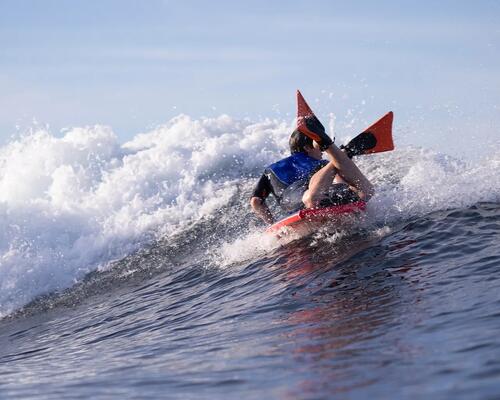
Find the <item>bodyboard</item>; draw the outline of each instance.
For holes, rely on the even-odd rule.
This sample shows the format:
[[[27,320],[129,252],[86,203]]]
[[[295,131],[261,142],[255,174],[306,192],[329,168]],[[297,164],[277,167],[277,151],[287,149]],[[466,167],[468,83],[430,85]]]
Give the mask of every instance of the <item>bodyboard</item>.
[[[275,223],[268,228],[267,227],[266,233],[272,234],[276,234],[285,229],[296,230],[307,224],[321,224],[326,223],[332,220],[337,216],[362,211],[364,211],[366,207],[366,202],[362,201],[355,202],[343,205],[333,206],[322,208],[303,209]]]

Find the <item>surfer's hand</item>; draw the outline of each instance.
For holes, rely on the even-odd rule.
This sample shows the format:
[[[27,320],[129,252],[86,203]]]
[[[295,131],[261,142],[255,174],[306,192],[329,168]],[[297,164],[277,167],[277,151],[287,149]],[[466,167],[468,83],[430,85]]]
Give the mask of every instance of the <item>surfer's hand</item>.
[[[268,224],[272,224],[274,223],[274,219],[269,209],[263,200],[263,199],[254,196],[250,200],[250,204],[252,209],[257,216],[261,219]]]
[[[326,132],[324,127],[318,119],[313,115],[298,119],[298,128],[300,132],[307,136],[311,139],[319,144],[321,150],[323,151],[330,147],[333,143],[333,141]]]
[[[330,147],[334,142],[326,133],[323,129],[322,133],[318,135],[314,135],[314,137],[312,137],[306,134],[306,136],[308,136],[313,140],[317,142],[319,146],[321,151],[324,151]]]

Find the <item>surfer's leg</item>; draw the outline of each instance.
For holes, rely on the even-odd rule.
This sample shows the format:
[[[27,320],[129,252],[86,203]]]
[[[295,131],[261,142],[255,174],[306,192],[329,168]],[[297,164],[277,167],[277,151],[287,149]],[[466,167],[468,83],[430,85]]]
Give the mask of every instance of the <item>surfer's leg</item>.
[[[318,207],[320,203],[323,199],[327,197],[328,190],[332,184],[336,174],[337,174],[337,170],[334,164],[331,162],[322,168],[312,176],[309,182],[308,189],[304,193],[302,200],[307,208],[311,208]]]
[[[333,144],[325,150],[331,160],[328,165],[333,164],[333,166],[341,177],[354,190],[361,200],[368,201],[373,196],[374,192],[373,186],[367,178],[363,174],[351,159],[342,151],[336,146]]]
[[[318,207],[323,199],[327,197],[330,186],[334,183],[344,182],[348,184],[361,200],[367,201],[373,196],[374,192],[373,186],[365,176],[361,172],[352,160],[348,158],[346,154],[333,144],[326,150],[331,160],[327,165],[313,175],[309,183],[308,189],[304,194],[302,200],[307,208]],[[334,180],[337,173],[340,177]]]

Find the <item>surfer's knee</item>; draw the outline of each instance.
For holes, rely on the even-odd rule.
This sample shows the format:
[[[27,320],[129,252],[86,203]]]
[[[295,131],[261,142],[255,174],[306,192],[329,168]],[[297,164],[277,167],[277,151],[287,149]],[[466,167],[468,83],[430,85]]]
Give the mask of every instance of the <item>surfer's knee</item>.
[[[310,199],[309,190],[306,190],[303,195],[302,197],[302,201],[307,208],[310,208],[309,203],[310,205]]]
[[[358,192],[358,195],[360,199],[366,202],[370,200],[373,196],[375,193],[374,187],[369,181],[365,181],[362,186]]]
[[[308,190],[303,194],[302,201],[306,207],[307,208],[313,208],[318,207],[321,200],[322,200],[322,196],[319,196],[317,192],[316,194],[314,191]]]

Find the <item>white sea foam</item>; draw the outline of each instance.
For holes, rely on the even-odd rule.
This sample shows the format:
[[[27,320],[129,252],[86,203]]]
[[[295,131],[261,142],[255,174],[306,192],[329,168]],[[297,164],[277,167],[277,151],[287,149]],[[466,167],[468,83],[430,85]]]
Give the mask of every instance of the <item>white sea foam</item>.
[[[57,138],[43,128],[12,142],[0,149],[0,318],[41,295],[70,287],[88,273],[130,253],[159,236],[169,235],[185,228],[190,223],[213,213],[230,202],[235,195],[237,183],[251,172],[258,173],[266,165],[287,154],[287,141],[293,122],[235,120],[227,116],[195,120],[182,114],[167,123],[122,145],[109,127],[98,126],[70,129]],[[361,167],[376,184],[378,193],[370,203],[369,215],[385,224],[396,218],[405,218],[449,207],[465,207],[479,201],[500,201],[499,152],[472,165],[418,149],[399,149],[394,152],[359,159]],[[267,241],[256,241],[254,234],[223,246],[222,256],[226,264],[254,257],[278,244]],[[243,217],[249,212],[246,199],[245,208],[239,211]]]
[[[216,249],[212,256],[213,262],[220,268],[228,267],[238,263],[264,256],[269,252],[275,249],[284,243],[275,236],[264,234],[258,230],[233,241],[230,241],[222,245],[220,249]]]
[[[349,233],[344,229],[371,229],[375,236],[382,236],[391,230],[390,226],[395,223],[436,211],[454,208],[465,208],[480,202],[500,202],[500,152],[493,153],[478,161],[472,163],[420,148],[404,148],[392,152],[356,158],[356,162],[376,187],[376,195],[368,202],[367,213],[363,219],[356,219],[343,227],[322,232],[311,237],[311,244],[318,239],[332,243],[342,240]],[[283,244],[283,241],[266,241],[257,239],[254,233],[246,237],[226,244],[219,252],[219,264],[236,263],[253,257],[257,257],[264,252]]]
[[[368,176],[377,185],[377,193],[370,202],[368,209],[378,222],[389,222],[427,214],[434,211],[456,208],[465,208],[480,202],[500,202],[500,152],[493,153],[473,162],[453,158],[436,152],[423,149],[407,148],[390,153],[386,153],[375,156],[373,160],[365,159],[361,161],[361,166],[368,171]]]
[[[234,183],[246,172],[254,170],[282,155],[290,128],[286,123],[268,120],[257,123],[234,120],[224,115],[217,118],[197,120],[181,115],[149,133],[142,134],[121,146],[110,128],[100,126],[71,129],[60,139],[43,130],[39,130],[15,141],[0,149],[0,318],[40,295],[69,287],[89,272],[129,253],[157,236],[169,234],[223,206],[235,192]]]

